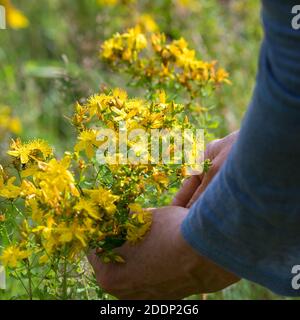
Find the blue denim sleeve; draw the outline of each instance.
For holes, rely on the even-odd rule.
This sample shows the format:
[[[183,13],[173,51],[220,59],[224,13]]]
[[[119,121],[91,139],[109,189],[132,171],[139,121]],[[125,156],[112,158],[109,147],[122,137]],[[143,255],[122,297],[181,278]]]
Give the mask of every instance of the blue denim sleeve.
[[[183,236],[200,254],[209,258],[216,263],[239,276],[258,283],[279,294],[290,296],[300,296],[300,291],[292,288],[291,281],[294,276],[291,272],[293,265],[300,265],[300,90],[300,30],[292,29],[292,9],[297,1],[286,1],[264,0],[262,13],[265,35],[261,50],[257,80],[253,97],[242,125],[238,139],[225,163],[200,199],[194,204],[182,225]]]

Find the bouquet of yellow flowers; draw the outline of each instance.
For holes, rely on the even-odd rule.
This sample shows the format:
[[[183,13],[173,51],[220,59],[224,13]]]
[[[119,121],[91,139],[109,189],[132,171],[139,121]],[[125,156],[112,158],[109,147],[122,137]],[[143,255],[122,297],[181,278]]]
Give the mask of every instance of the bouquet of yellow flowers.
[[[55,158],[51,147],[44,140],[35,140],[23,143],[18,139],[12,142],[8,152],[13,162],[5,169],[1,167],[0,180],[0,195],[12,209],[7,219],[7,224],[3,226],[7,235],[7,245],[0,258],[2,263],[16,272],[25,269],[32,286],[35,280],[29,277],[33,269],[40,268],[44,271],[44,265],[55,266],[62,291],[55,295],[66,298],[67,294],[63,289],[71,266],[77,264],[88,250],[95,249],[104,262],[123,262],[123,258],[115,254],[112,249],[127,241],[134,243],[142,239],[151,226],[151,214],[142,208],[146,197],[156,196],[173,184],[180,182],[185,175],[185,165],[175,161],[166,164],[163,160],[154,161],[153,155],[144,152],[149,147],[140,144],[139,137],[133,135],[131,140],[125,140],[125,155],[119,151],[115,154],[107,154],[105,163],[99,160],[99,148],[107,142],[107,136],[100,135],[103,129],[110,129],[118,133],[122,122],[129,136],[133,130],[143,130],[147,134],[152,130],[171,129],[182,130],[191,128],[188,118],[183,115],[183,106],[166,100],[164,91],[158,94],[158,100],[149,102],[142,99],[129,98],[124,90],[116,89],[106,94],[102,93],[93,95],[83,104],[78,103],[72,121],[78,132],[77,142],[72,152],[66,152],[62,159]],[[137,161],[123,162],[130,152]],[[120,139],[117,135],[112,141],[119,145]],[[171,143],[167,151],[174,150],[175,144]],[[16,229],[10,224],[18,224]]]

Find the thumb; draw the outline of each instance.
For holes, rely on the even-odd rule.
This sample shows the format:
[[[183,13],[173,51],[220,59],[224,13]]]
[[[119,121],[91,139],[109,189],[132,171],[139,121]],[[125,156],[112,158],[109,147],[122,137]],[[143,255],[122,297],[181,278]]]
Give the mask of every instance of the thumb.
[[[194,175],[196,176],[192,176],[186,180],[184,182],[181,188],[177,193],[174,198],[171,204],[173,206],[186,207],[194,193],[195,193],[197,189],[201,184],[201,180],[202,182],[203,175]]]
[[[188,208],[190,208],[198,199],[206,189],[216,174],[217,174],[218,170],[216,165],[213,165],[210,169],[204,176],[201,182],[201,183],[194,192],[186,206]]]

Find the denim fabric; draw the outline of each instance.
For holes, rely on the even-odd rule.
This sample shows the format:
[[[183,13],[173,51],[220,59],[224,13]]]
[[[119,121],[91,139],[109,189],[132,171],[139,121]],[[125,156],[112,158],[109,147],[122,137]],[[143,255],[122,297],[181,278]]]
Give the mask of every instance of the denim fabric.
[[[260,284],[279,294],[290,296],[300,296],[300,291],[292,288],[291,281],[293,277],[291,270],[294,265],[300,265],[300,30],[293,29],[291,22],[294,16],[292,9],[299,1],[279,0],[263,0],[262,5],[262,17],[265,33],[261,51],[256,85],[250,105],[241,127],[239,137],[224,165],[199,200],[194,204],[182,225],[183,236],[200,254],[206,256],[224,268],[242,277]]]

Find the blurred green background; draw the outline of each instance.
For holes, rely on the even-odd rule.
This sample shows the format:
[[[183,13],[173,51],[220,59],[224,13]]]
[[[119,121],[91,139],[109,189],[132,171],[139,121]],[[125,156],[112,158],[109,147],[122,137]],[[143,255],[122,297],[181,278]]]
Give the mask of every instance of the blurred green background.
[[[239,127],[241,120],[250,100],[255,80],[257,60],[262,33],[260,22],[260,4],[258,0],[245,1],[233,0],[146,0],[141,1],[119,0],[50,0],[36,1],[0,0],[0,4],[14,6],[24,14],[23,21],[21,17],[12,16],[7,29],[0,31],[0,109],[8,105],[12,110],[14,115],[20,118],[23,128],[21,138],[26,140],[37,137],[47,139],[59,155],[74,144],[74,133],[68,119],[72,113],[74,102],[80,100],[97,91],[103,86],[114,87],[126,87],[126,79],[120,75],[112,73],[98,58],[100,43],[117,31],[121,32],[139,22],[147,24],[149,28],[154,28],[152,20],[171,40],[183,36],[198,53],[199,57],[208,60],[215,59],[219,61],[220,65],[230,72],[231,86],[226,86],[219,94],[219,104],[213,112],[221,124],[215,131],[216,136],[223,136]],[[207,295],[207,299],[282,299],[263,288],[247,281],[243,281],[219,293]],[[7,141],[1,136],[1,151],[2,157],[6,148]],[[8,280],[8,286],[16,295],[19,289]],[[0,299],[10,298],[3,290],[0,294]]]

